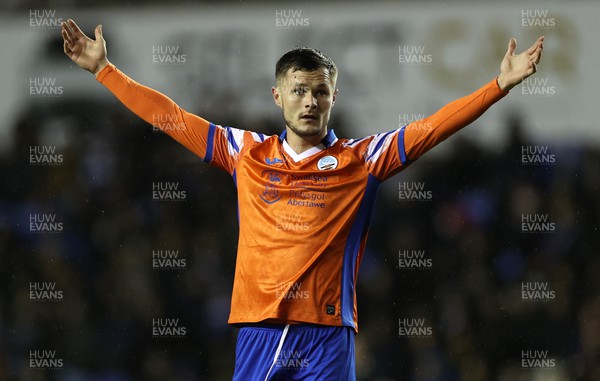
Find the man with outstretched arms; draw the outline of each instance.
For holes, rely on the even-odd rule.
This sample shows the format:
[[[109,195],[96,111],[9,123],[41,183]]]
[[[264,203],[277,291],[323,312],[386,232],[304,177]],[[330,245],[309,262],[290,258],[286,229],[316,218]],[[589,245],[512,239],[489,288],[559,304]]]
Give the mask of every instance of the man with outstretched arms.
[[[101,26],[95,28],[95,41],[85,36],[72,19],[61,25],[65,53],[81,67],[89,71],[129,109],[149,123],[163,114],[184,128],[169,128],[164,131],[204,161],[230,173],[237,188],[239,211],[239,240],[229,323],[240,328],[237,341],[234,380],[355,380],[354,337],[358,330],[355,284],[365,245],[376,194],[381,182],[396,174],[437,144],[476,119],[513,87],[535,72],[543,47],[543,36],[521,54],[515,55],[516,39],[511,39],[500,67],[500,74],[474,93],[449,103],[431,116],[395,130],[357,139],[338,138],[327,126],[336,97],[337,68],[332,60],[313,48],[297,48],[284,54],[276,64],[276,84],[272,89],[273,100],[282,111],[286,129],[280,135],[267,136],[260,133],[214,124],[183,110],[168,97],[129,78],[108,61]],[[294,353],[293,359],[281,353]]]

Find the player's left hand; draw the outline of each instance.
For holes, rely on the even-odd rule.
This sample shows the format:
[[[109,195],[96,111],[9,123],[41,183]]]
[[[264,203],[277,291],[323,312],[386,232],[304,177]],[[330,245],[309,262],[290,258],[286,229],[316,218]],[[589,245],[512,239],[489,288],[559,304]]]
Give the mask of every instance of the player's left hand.
[[[526,78],[533,74],[538,70],[536,65],[540,62],[543,46],[544,36],[540,36],[530,48],[516,56],[515,53],[517,43],[515,38],[511,38],[508,45],[508,49],[500,65],[500,74],[498,77],[498,84],[503,91],[508,91],[513,87],[521,83]]]

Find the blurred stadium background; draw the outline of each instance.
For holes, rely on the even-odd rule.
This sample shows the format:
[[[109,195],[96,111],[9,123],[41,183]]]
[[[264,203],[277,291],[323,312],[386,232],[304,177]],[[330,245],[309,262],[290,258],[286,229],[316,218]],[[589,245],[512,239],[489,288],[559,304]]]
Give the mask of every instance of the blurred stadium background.
[[[598,45],[600,4],[596,1],[544,2],[409,1],[401,2],[230,2],[150,1],[116,2],[3,0],[0,4],[0,84],[0,171],[4,184],[0,190],[0,380],[122,381],[137,380],[227,380],[233,371],[236,330],[227,325],[237,237],[235,189],[229,176],[213,169],[126,110],[88,73],[74,66],[62,52],[59,22],[73,17],[89,36],[96,24],[103,24],[110,60],[131,77],[170,96],[183,107],[214,122],[271,134],[283,130],[281,116],[270,97],[276,59],[293,46],[314,46],[332,57],[340,68],[339,94],[330,124],[339,136],[354,137],[390,130],[431,113],[449,101],[472,92],[495,76],[509,37],[517,36],[519,52],[540,35],[546,35],[545,51],[536,79],[523,84],[472,125],[386,183],[380,194],[358,285],[360,331],[357,337],[357,373],[359,380],[469,381],[600,380],[600,234],[600,162]],[[186,195],[176,202],[153,200],[153,187],[158,183],[176,184]],[[177,319],[178,337],[155,335],[156,319]],[[161,252],[178,253],[179,268],[156,267],[152,257]],[[402,328],[419,322],[424,330],[410,337]],[[45,230],[34,228],[43,219],[55,219]],[[418,265],[408,265],[407,256],[423,255]],[[408,189],[422,190],[408,198]],[[54,293],[38,292],[53,287]]]

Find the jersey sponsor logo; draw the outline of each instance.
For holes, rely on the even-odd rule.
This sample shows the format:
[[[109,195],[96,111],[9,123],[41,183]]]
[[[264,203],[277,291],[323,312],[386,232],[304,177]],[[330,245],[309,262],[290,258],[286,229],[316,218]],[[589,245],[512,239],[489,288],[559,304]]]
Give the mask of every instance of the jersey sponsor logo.
[[[319,160],[317,164],[317,168],[320,170],[329,170],[337,168],[338,162],[338,161],[335,157],[331,156],[325,156]]]
[[[270,170],[266,170],[261,173],[262,177],[266,179],[265,187],[263,191],[259,193],[261,199],[268,204],[272,204],[280,200],[282,196],[281,190],[279,189],[282,183],[283,174],[279,172]]]
[[[282,164],[283,162],[283,160],[279,158],[272,158],[274,159],[269,158],[265,158],[265,162],[267,165]]]
[[[313,191],[320,191],[324,190],[327,186],[330,177],[324,175],[306,174],[291,174],[291,188],[302,188],[306,190]]]

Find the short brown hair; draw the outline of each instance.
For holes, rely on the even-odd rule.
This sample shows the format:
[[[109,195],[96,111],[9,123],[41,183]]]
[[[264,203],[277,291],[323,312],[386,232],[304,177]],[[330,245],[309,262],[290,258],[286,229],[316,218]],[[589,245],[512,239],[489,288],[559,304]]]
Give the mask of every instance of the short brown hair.
[[[327,69],[331,75],[334,85],[337,78],[337,68],[333,60],[328,57],[324,54],[316,49],[308,47],[298,47],[284,54],[278,61],[276,65],[275,76],[278,79],[285,75],[290,70],[295,71],[299,70],[306,71],[311,71],[323,68]]]

